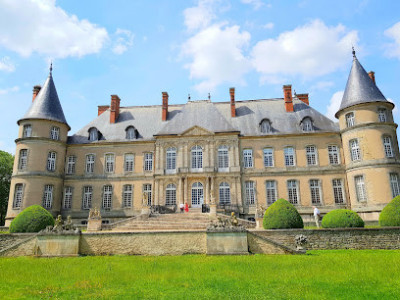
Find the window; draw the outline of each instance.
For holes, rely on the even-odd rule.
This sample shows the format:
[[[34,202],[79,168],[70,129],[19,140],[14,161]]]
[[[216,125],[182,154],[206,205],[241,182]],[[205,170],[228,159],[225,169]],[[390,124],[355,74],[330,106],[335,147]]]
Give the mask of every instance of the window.
[[[153,167],[153,153],[149,152],[150,153],[145,153],[144,156],[144,170],[147,171],[152,171]]]
[[[383,138],[383,142],[385,154],[386,157],[389,158],[393,157],[392,141],[391,137],[387,136],[384,136]]]
[[[133,172],[134,170],[134,155],[132,154],[125,154],[125,158],[124,167],[125,172]]]
[[[254,205],[255,203],[255,185],[253,181],[246,181],[245,184],[245,196],[246,204],[249,205]]]
[[[146,200],[147,198],[147,205],[151,205],[152,201],[152,185],[150,184],[144,184],[143,187],[143,193]]]
[[[270,205],[274,203],[277,199],[276,181],[266,181],[266,197],[267,205]]]
[[[47,209],[51,209],[52,208],[53,194],[53,185],[45,185],[43,199],[43,207]]]
[[[264,166],[267,167],[273,167],[274,165],[274,153],[273,148],[264,148],[263,152],[264,156]]]
[[[328,148],[329,163],[332,165],[336,165],[340,164],[339,148],[335,145],[329,145]]]
[[[106,154],[105,157],[105,172],[109,173],[113,173],[114,171],[114,154]]]
[[[199,182],[196,182],[192,184],[191,195],[191,201],[192,207],[199,207],[203,204],[204,196],[203,184]]]
[[[67,174],[73,174],[75,173],[75,169],[76,157],[74,156],[68,156],[67,161]]]
[[[315,179],[313,179],[309,181],[310,191],[311,197],[311,201],[312,205],[317,205],[321,204],[321,192],[320,181]]]
[[[138,135],[138,131],[132,126],[130,126],[126,128],[126,139],[130,140],[137,139]]]
[[[311,118],[307,117],[306,117],[302,120],[301,125],[303,132],[309,132],[313,131],[313,126]]]
[[[170,148],[168,148],[166,152],[166,169],[168,173],[171,173],[175,171],[176,169],[176,155],[177,151],[176,148],[172,147]]]
[[[298,204],[299,204],[299,194],[298,185],[296,180],[288,180],[287,183],[288,195],[288,199],[290,203],[295,205]]]
[[[173,184],[168,184],[166,188],[166,201],[165,205],[176,205],[176,186]]]
[[[222,182],[219,186],[219,201],[220,205],[230,205],[231,203],[230,191],[230,187],[228,183],[224,182]]]
[[[295,152],[293,147],[288,147],[284,148],[284,154],[285,162],[285,166],[295,166]]]
[[[341,179],[333,179],[332,182],[334,198],[335,204],[343,204],[344,202],[344,195],[343,184]]]
[[[65,187],[64,189],[64,193],[63,208],[66,209],[71,209],[72,205],[72,187]]]
[[[307,165],[317,165],[317,154],[316,147],[314,146],[307,146],[306,149],[306,153]]]
[[[32,128],[30,124],[26,124],[28,125],[24,125],[23,128],[23,137],[31,137],[32,135]]]
[[[202,155],[203,154],[202,147],[198,145],[192,147],[191,152],[192,161],[191,164],[191,168],[194,170],[200,170],[203,168],[203,164]]]
[[[244,168],[252,168],[253,166],[253,153],[252,149],[245,149],[243,150]]]
[[[219,171],[228,171],[229,167],[229,159],[228,146],[224,145],[220,145],[218,149],[218,167]]]
[[[345,115],[346,122],[346,126],[348,127],[351,127],[355,125],[355,122],[354,113],[352,112]]]
[[[123,186],[123,207],[126,208],[132,207],[132,200],[133,186],[128,184]]]
[[[93,127],[89,129],[89,141],[97,141],[99,138],[99,134],[97,129]]]
[[[387,113],[386,109],[382,108],[378,109],[378,114],[379,122],[387,122]]]
[[[54,125],[51,129],[50,136],[51,139],[55,140],[59,140],[59,136],[60,128],[55,126]]]
[[[19,157],[18,168],[19,170],[23,170],[26,169],[27,165],[27,161],[28,151],[27,149],[21,149],[19,153]]]
[[[50,171],[55,171],[56,159],[56,152],[50,152],[48,153],[47,166],[47,170]]]
[[[399,176],[397,173],[390,173],[390,185],[391,183],[392,194],[393,198],[399,195],[400,193]]]
[[[86,164],[85,169],[86,173],[92,173],[94,172],[95,156],[94,154],[89,154],[87,155],[86,156]]]
[[[83,189],[82,210],[83,209],[90,209],[91,207],[92,202],[93,190],[92,186],[85,186]]]
[[[112,205],[112,186],[110,185],[105,185],[103,188],[102,206],[105,209],[111,209]]]
[[[271,123],[268,119],[264,119],[260,124],[260,129],[262,133],[271,133],[272,131]]]
[[[350,147],[351,160],[354,161],[361,160],[361,154],[358,140],[356,139],[354,139],[349,141]]]
[[[360,202],[365,202],[367,199],[366,194],[366,190],[364,180],[364,176],[362,175],[355,177],[355,183],[357,199]]]
[[[14,198],[13,205],[13,209],[16,209],[21,208],[23,196],[23,184],[17,184],[15,185]]]

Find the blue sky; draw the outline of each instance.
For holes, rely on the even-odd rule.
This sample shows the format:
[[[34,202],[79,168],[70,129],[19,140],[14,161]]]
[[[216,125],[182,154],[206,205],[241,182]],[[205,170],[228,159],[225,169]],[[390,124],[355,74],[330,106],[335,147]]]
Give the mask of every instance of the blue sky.
[[[109,104],[111,94],[119,94],[122,106],[161,104],[161,91],[168,91],[170,103],[185,103],[190,92],[192,100],[205,99],[210,91],[212,101],[229,101],[229,87],[235,87],[237,100],[283,97],[282,84],[291,84],[297,93],[310,93],[310,104],[324,114],[332,117],[340,102],[352,62],[351,45],[356,48],[358,58],[367,71],[375,71],[378,86],[386,97],[398,105],[397,86],[400,81],[400,1],[337,1],[201,0],[191,1],[165,0],[139,1],[117,0],[110,1],[96,0],[0,0],[2,15],[0,22],[0,103],[5,112],[0,119],[0,149],[13,153],[18,129],[16,123],[30,107],[33,84],[43,84],[48,74],[49,62],[53,60],[53,78],[68,122],[72,128],[71,135],[97,116],[97,106]],[[400,114],[396,107],[394,120],[399,121]]]

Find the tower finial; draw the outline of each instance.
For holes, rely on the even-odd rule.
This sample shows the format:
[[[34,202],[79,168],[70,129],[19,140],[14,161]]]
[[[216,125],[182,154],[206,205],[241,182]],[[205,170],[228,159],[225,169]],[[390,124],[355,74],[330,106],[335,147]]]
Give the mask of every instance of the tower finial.
[[[51,60],[50,69],[50,75],[52,75],[52,68],[53,70],[52,66],[52,62]]]
[[[356,53],[354,47],[355,46],[352,46],[352,50],[353,58],[356,58]]]

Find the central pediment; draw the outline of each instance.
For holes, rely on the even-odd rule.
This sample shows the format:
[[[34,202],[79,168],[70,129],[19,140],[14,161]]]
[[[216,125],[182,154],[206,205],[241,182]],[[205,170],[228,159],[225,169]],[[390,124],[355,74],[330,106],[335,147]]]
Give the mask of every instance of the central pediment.
[[[214,133],[207,130],[201,127],[196,125],[186,130],[179,135],[182,136],[205,136],[214,135]]]

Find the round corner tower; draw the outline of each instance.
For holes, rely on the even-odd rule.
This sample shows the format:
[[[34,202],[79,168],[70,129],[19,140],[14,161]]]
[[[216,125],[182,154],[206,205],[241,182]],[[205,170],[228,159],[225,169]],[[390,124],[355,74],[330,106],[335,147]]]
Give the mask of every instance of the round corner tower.
[[[10,189],[9,199],[5,225],[9,226],[12,220],[24,209],[29,206],[36,204],[41,205],[54,215],[58,214],[61,209],[61,204],[63,184],[67,137],[70,128],[66,121],[57,93],[52,76],[52,68],[50,68],[50,73],[42,88],[39,86],[34,86],[33,93],[32,103],[28,111],[23,118],[18,121],[19,129],[18,137],[16,140],[16,150]]]

